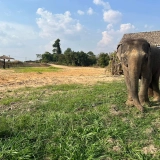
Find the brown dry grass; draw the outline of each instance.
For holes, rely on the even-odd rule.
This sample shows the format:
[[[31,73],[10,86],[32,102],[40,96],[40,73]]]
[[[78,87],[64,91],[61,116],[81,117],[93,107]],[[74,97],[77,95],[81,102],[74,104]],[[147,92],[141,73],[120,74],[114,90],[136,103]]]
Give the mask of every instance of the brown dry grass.
[[[59,65],[52,65],[52,66],[61,68],[63,69],[57,72],[53,72],[33,73],[16,73],[12,70],[8,70],[0,69],[0,91],[5,91],[5,90],[18,88],[25,87],[34,87],[46,85],[69,84],[73,83],[84,84],[91,84],[91,85],[97,82],[104,82],[116,80],[121,80],[124,78],[121,76],[114,77],[109,74],[110,73],[105,73],[105,69],[104,68],[84,67],[71,67]]]

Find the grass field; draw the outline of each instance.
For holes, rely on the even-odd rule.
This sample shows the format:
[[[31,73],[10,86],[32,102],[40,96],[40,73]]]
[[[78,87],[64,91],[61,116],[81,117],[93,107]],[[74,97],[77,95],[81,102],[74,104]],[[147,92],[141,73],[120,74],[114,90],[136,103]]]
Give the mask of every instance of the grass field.
[[[60,70],[60,68],[56,68],[56,67],[51,66],[49,67],[24,67],[10,68],[13,69],[15,72],[20,73],[35,72],[41,73],[42,72],[54,72]]]
[[[73,84],[69,85],[62,85],[48,86],[36,88],[26,88],[5,92],[3,97],[0,102],[0,159],[5,160],[28,160],[32,159],[39,160],[123,160],[134,160],[160,160],[160,110],[158,106],[156,107],[146,108],[145,113],[139,113],[137,109],[134,107],[129,108],[125,106],[126,94],[126,88],[124,82],[114,82],[112,83],[98,83],[90,86]]]

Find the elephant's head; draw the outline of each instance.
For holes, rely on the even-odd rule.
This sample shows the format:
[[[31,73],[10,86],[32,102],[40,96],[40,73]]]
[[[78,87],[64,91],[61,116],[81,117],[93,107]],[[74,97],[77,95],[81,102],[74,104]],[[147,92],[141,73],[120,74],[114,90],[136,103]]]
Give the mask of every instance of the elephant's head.
[[[150,44],[144,39],[128,39],[126,40],[122,43],[117,46],[117,55],[119,59],[122,63],[123,64],[124,64],[127,68],[129,63],[130,64],[138,58],[142,62],[146,60],[148,60],[148,59],[150,55]],[[140,63],[139,64],[140,66]]]

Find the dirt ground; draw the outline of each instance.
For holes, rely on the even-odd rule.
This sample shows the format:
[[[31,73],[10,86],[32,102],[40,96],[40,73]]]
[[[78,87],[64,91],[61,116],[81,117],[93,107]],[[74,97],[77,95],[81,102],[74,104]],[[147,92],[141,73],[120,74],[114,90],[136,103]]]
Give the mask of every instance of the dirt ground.
[[[46,85],[68,84],[74,83],[85,84],[91,85],[97,82],[104,82],[116,80],[121,80],[124,78],[121,76],[115,76],[117,77],[112,76],[108,73],[105,73],[105,69],[103,68],[83,67],[70,67],[58,65],[52,65],[63,69],[57,72],[56,72],[30,73],[16,73],[12,70],[8,70],[0,69],[0,91],[4,91],[23,87],[34,87]]]

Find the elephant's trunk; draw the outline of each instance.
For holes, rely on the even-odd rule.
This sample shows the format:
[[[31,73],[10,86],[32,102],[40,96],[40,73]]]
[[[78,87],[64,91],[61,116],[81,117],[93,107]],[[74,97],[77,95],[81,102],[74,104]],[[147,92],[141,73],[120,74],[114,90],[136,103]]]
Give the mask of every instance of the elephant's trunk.
[[[137,54],[135,55],[130,57],[130,60],[128,62],[128,68],[130,80],[130,85],[133,102],[136,107],[140,110],[142,111],[143,109],[142,105],[141,105],[138,94],[139,82],[140,73],[141,69],[142,62],[142,58],[139,55],[141,54]]]

